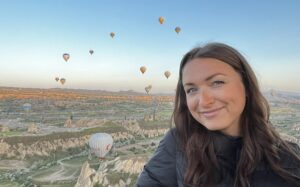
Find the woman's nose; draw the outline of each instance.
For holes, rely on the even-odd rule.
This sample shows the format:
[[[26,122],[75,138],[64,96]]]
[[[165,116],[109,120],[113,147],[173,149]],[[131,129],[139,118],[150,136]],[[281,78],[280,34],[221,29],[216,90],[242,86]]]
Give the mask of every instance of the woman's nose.
[[[198,100],[198,104],[202,107],[207,107],[211,105],[212,103],[213,105],[214,100],[213,93],[212,95],[211,91],[204,89],[202,89],[199,93]]]

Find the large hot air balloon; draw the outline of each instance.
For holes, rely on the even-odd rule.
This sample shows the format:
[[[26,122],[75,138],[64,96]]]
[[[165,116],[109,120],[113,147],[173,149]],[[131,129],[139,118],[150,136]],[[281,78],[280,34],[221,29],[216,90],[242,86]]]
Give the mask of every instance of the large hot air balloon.
[[[89,50],[89,52],[91,55],[95,52],[93,50]]]
[[[59,77],[55,77],[56,82],[60,81],[59,80]]]
[[[165,71],[164,74],[167,79],[168,79],[171,74],[171,72],[169,71]]]
[[[115,35],[115,33],[113,32],[111,32],[110,35],[113,39]]]
[[[165,20],[162,16],[158,18],[160,19],[159,20],[160,24],[163,24]]]
[[[66,81],[66,79],[65,78],[61,78],[60,81],[61,84],[64,85]]]
[[[176,27],[175,30],[175,31],[178,35],[181,30],[181,28],[180,27]]]
[[[141,73],[144,74],[147,68],[145,66],[141,66],[140,69]]]
[[[148,85],[146,88],[145,86],[145,90],[148,95],[152,87],[152,85]]]
[[[91,136],[88,142],[90,149],[91,153],[94,153],[98,158],[103,159],[104,159],[106,154],[109,152],[112,147],[113,143],[113,139],[112,136],[106,133],[96,133]]]
[[[69,60],[70,56],[68,53],[64,53],[63,55],[63,59],[67,62]]]

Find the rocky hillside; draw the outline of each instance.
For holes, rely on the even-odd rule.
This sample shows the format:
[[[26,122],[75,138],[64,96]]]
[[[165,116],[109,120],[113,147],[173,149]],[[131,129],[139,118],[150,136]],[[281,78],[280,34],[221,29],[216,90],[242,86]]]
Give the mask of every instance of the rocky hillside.
[[[25,157],[37,155],[35,156],[49,156],[51,152],[53,152],[59,150],[66,150],[70,148],[83,147],[86,143],[89,137],[90,136],[83,136],[85,137],[73,138],[63,139],[59,139],[43,141],[37,141],[29,145],[24,143],[10,144],[6,142],[2,139],[1,141],[0,139],[0,156],[3,157],[9,158],[24,159]]]
[[[105,187],[121,187],[132,186],[135,184],[131,184],[135,181],[134,179],[142,170],[146,161],[145,158],[136,157],[124,160],[120,160],[120,156],[114,159],[115,160],[101,162],[99,167],[97,171],[91,168],[88,162],[85,162],[82,167],[80,175],[75,186],[76,187],[92,187],[97,184],[99,185],[99,184]],[[129,176],[125,179],[127,180],[123,179],[113,180],[115,179],[109,176],[111,173],[115,173],[116,172],[126,174]]]
[[[14,144],[6,142],[4,139],[0,139],[0,158],[6,158],[23,159],[26,157],[35,156],[49,156],[52,152],[74,148],[84,147],[87,143],[90,135],[78,137],[72,137],[68,138],[64,137],[53,139],[49,139],[45,140],[42,138],[36,140],[31,143],[25,142],[19,142]],[[111,133],[112,136],[115,142],[120,141],[124,141],[134,139],[136,134],[139,133],[139,135],[146,137],[154,137],[162,135],[167,131],[167,129],[149,130],[144,130],[135,125],[131,132],[121,132]]]

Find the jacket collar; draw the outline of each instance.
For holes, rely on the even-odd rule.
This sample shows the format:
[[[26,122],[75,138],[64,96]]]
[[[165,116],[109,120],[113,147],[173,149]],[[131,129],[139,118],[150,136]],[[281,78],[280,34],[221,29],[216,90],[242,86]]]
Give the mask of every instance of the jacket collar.
[[[242,146],[242,137],[236,137],[225,135],[220,132],[216,131],[212,132],[214,147],[216,155],[219,156],[235,160],[237,155],[240,151]]]

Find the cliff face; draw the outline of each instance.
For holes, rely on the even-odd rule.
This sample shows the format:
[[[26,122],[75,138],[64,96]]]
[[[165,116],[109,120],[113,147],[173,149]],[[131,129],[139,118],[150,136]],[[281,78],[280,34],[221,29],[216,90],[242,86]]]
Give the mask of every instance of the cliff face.
[[[80,175],[75,186],[76,187],[92,187],[97,184],[101,184],[99,185],[110,187],[108,186],[115,187],[125,187],[130,185],[133,180],[133,178],[131,177],[138,175],[142,170],[146,161],[144,158],[141,158],[137,157],[124,160],[120,160],[120,157],[118,157],[113,160],[100,163],[99,169],[96,171],[90,167],[88,162],[85,162],[82,167]],[[117,172],[121,175],[125,173],[129,174],[129,176],[126,180],[124,179],[120,179],[117,181],[111,181],[110,177],[109,176],[110,173],[114,173]]]
[[[26,145],[22,143],[18,143],[14,145],[11,145],[7,143],[2,140],[0,140],[0,156],[3,156],[9,158],[23,159],[27,156],[32,156],[36,155],[41,156],[47,156],[52,152],[61,149],[61,150],[65,150],[69,148],[81,147],[85,145],[89,137],[90,136],[86,136],[82,137],[76,138],[63,139],[59,139],[44,141],[38,141],[32,144],[28,145]]]
[[[133,158],[132,159],[128,159],[116,162],[113,170],[115,171],[128,173],[131,174],[138,174],[142,171],[146,161],[145,159]]]
[[[79,176],[76,184],[75,187],[87,187],[92,186],[92,181],[91,181],[93,176],[94,176],[96,171],[94,169],[90,168],[90,166],[88,162],[87,161],[83,164],[80,174],[80,176]]]

